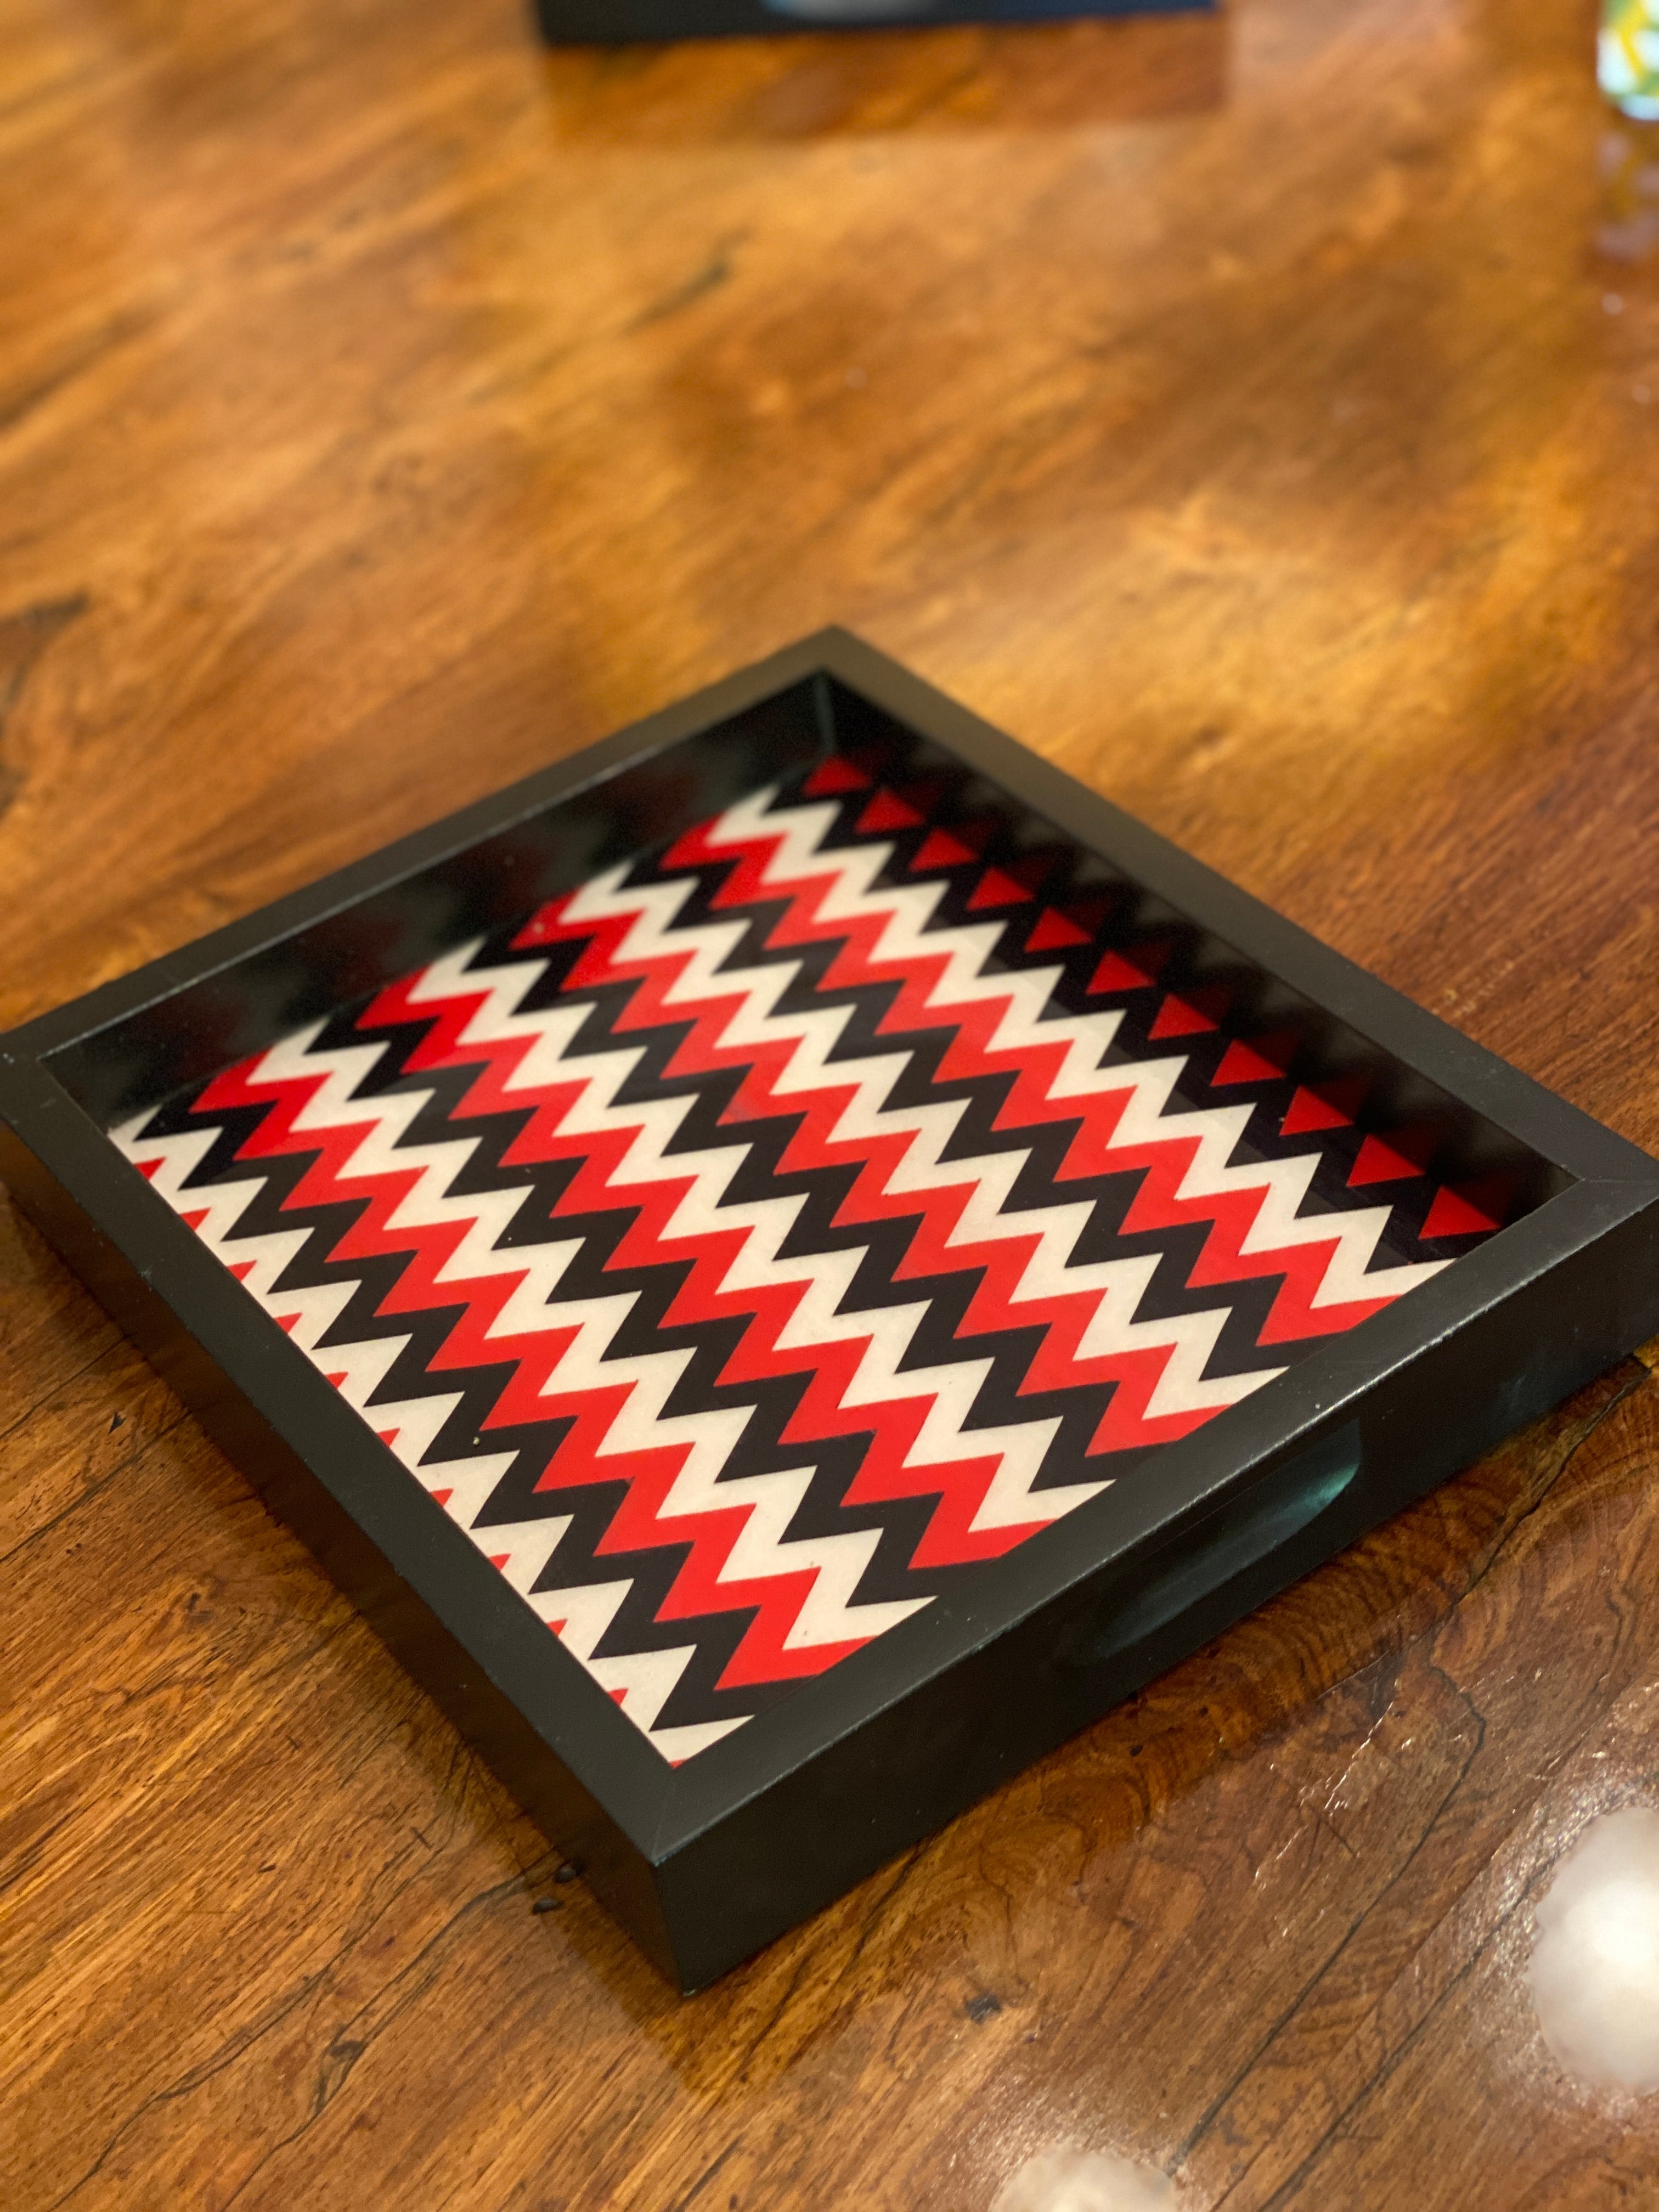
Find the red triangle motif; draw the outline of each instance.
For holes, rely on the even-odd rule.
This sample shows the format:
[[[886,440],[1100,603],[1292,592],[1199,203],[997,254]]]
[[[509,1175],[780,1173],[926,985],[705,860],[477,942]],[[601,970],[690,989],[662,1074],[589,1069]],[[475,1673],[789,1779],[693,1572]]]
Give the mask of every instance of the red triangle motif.
[[[1366,1136],[1347,1181],[1350,1188],[1417,1176],[1422,1173],[1422,1168],[1376,1136]]]
[[[193,1230],[198,1229],[200,1225],[208,1217],[211,1208],[206,1206],[181,1214],[180,1218],[186,1226]]]
[[[163,1164],[163,1158],[158,1157],[151,1160],[134,1163],[139,1173],[148,1180],[152,1179]]]
[[[1297,1091],[1280,1131],[1287,1135],[1352,1124],[1371,1084],[1369,1076],[1360,1074],[1326,1081]]]
[[[912,872],[956,866],[976,858],[972,850],[948,831],[935,830],[929,834],[909,864]]]
[[[257,1263],[252,1258],[232,1264],[229,1271],[240,1280],[245,1281]]]
[[[1304,1086],[1296,1091],[1281,1126],[1281,1133],[1286,1136],[1348,1125],[1352,1118],[1311,1088]]]
[[[1026,951],[1033,952],[1085,944],[1089,941],[1089,933],[1050,908],[1045,908],[1028,937]]]
[[[298,1311],[289,1315],[276,1317],[276,1325],[286,1332],[291,1333],[302,1316]]]
[[[428,1494],[441,1507],[446,1507],[453,1494],[453,1487],[433,1491]]]
[[[1213,1086],[1279,1079],[1284,1072],[1261,1054],[1243,1041],[1236,1040],[1230,1043],[1211,1081]]]
[[[1091,991],[1132,992],[1149,987],[1152,979],[1121,955],[1114,951],[1107,951],[1097,967],[1088,987]]]
[[[398,1428],[393,1427],[385,1431],[377,1431],[378,1438],[389,1446],[395,1444],[396,1439],[400,1432]],[[451,1493],[447,1491],[443,1495],[446,1499]]]
[[[993,867],[988,869],[967,902],[969,909],[978,909],[1027,902],[1031,898],[1032,893],[1000,868]]]
[[[895,794],[885,790],[878,790],[861,812],[855,826],[860,835],[916,827],[923,818],[917,811]]]
[[[1165,998],[1148,1033],[1150,1041],[1157,1041],[1166,1037],[1194,1034],[1215,1030],[1217,1022],[1196,1006],[1172,993]]]
[[[327,1374],[325,1379],[336,1389],[342,1388],[348,1377],[348,1371],[343,1370],[338,1372]]]
[[[805,793],[812,797],[825,796],[869,787],[871,780],[842,756],[831,756],[815,767],[804,784]]]
[[[1425,1241],[1441,1237],[1459,1237],[1494,1231],[1500,1224],[1466,1197],[1449,1187],[1438,1189],[1420,1233]]]

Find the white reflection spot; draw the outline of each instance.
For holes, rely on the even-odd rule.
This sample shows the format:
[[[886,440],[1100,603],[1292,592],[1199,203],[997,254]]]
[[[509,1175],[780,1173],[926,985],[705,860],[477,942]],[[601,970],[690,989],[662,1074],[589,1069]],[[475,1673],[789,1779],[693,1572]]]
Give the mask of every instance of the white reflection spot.
[[[1141,2164],[1103,2154],[1061,2149],[1045,2152],[1029,2160],[1009,2178],[995,2198],[991,2212],[1164,2212],[1175,2203],[1171,2185],[1164,2175]]]
[[[1544,2039],[1565,2070],[1589,2082],[1642,2091],[1659,2089],[1659,1810],[1630,1807],[1594,1821],[1562,1864],[1537,1911],[1538,1934],[1528,1972],[1533,2000]]]

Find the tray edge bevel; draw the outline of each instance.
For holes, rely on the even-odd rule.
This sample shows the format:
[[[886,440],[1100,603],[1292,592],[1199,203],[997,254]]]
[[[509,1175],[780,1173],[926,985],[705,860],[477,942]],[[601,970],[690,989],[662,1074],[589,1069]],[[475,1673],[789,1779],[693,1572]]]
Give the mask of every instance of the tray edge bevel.
[[[293,1449],[283,1417],[260,1409],[240,1356],[227,1369],[176,1307],[168,1285],[181,1286],[187,1310],[199,1306],[219,1266],[155,1194],[134,1179],[132,1235],[111,1237],[106,1208],[122,1211],[95,1162],[130,1173],[106,1137],[50,1072],[51,1054],[430,866],[822,672],[981,771],[1445,1091],[1575,1177],[1575,1184],[1370,1324],[1363,1358],[1351,1339],[1317,1355],[1169,1452],[1177,1469],[1173,1504],[1076,1574],[1056,1576],[1052,1529],[986,1569],[985,1595],[964,1626],[961,1607],[940,1604],[698,1757],[617,1814],[611,1759],[632,1725],[609,1707],[599,1718],[602,1774],[589,1781],[562,1729],[544,1729],[471,1644],[461,1647],[655,1874],[883,1712],[1121,1563],[1270,1454],[1304,1439],[1421,1349],[1425,1334],[1445,1339],[1655,1206],[1659,1167],[1640,1151],[844,630],[831,627],[145,967],[0,1037],[0,1113],[91,1238],[106,1241],[284,1448]],[[309,1413],[349,1424],[359,1450],[362,1427],[285,1337],[285,1391],[324,1390]],[[617,1893],[614,1908],[660,1966],[669,1961],[632,1901]],[[417,1563],[413,1576],[387,1565],[450,1633]],[[65,1224],[44,1218],[23,1174],[18,1197],[61,1249]],[[1425,1300],[1456,1277],[1459,1287],[1432,1324]],[[1088,1506],[1066,1524],[1069,1542],[1087,1528]],[[578,1663],[559,1650],[571,1676],[592,1691]],[[41,1113],[56,1126],[40,1158]],[[139,1255],[158,1251],[161,1283]],[[392,1644],[418,1680],[423,1668]],[[503,1775],[522,1797],[539,1794]],[[842,1717],[825,1731],[823,1706]]]

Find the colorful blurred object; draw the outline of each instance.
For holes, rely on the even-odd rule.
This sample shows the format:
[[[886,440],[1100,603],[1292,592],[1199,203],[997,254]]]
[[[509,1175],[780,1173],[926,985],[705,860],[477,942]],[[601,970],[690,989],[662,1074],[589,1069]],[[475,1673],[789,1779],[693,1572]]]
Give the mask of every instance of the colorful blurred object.
[[[1659,0],[1604,0],[1599,47],[1599,79],[1603,92],[1625,114],[1639,120],[1659,120]]]

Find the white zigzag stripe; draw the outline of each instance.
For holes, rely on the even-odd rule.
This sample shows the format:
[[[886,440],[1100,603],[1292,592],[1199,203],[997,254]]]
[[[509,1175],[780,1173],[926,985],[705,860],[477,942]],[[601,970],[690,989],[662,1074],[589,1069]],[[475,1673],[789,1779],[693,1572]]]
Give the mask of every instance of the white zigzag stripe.
[[[998,924],[921,934],[945,892],[941,885],[900,885],[872,895],[869,887],[890,849],[872,846],[832,857],[839,876],[817,912],[826,922],[887,914],[873,957],[884,963],[911,963],[947,953],[949,964],[925,1001],[930,1008],[945,1010],[975,1000],[1009,1000],[988,1048],[999,1052],[1066,1042],[1066,1060],[1048,1094],[1055,1101],[1093,1091],[1125,1091],[1130,1097],[1109,1148],[1127,1148],[1168,1139],[1170,1129],[1158,1125],[1186,1061],[1179,1056],[1104,1070],[1098,1063],[1121,1018],[1109,1013],[1044,1016],[1059,967],[992,976],[981,971],[1001,931]],[[1367,1271],[1391,1211],[1386,1206],[1297,1218],[1317,1162],[1312,1158],[1228,1165],[1250,1113],[1243,1105],[1182,1112],[1179,1135],[1200,1140],[1176,1196],[1194,1201],[1229,1193],[1266,1193],[1265,1202],[1242,1249],[1248,1254],[1336,1241],[1314,1306],[1396,1297],[1437,1273],[1443,1261]],[[736,804],[705,833],[714,843],[778,836],[777,847],[761,878],[770,888],[825,871],[816,847],[836,819],[833,807],[802,808],[768,817],[764,792]]]
[[[276,1285],[308,1235],[304,1230],[239,1237],[234,1224],[263,1184],[256,1179],[200,1192],[182,1188],[215,1139],[210,1129],[139,1141],[147,1113],[110,1133],[132,1159],[156,1163],[151,1185],[181,1214],[208,1209],[197,1231],[230,1267],[245,1267],[244,1285],[325,1372],[337,1376],[342,1394],[429,1489],[543,1620],[562,1620],[561,1638],[607,1691],[623,1692],[623,1708],[671,1761],[689,1757],[742,1723],[737,1719],[659,1730],[653,1722],[691,1656],[691,1648],[607,1659],[593,1652],[630,1586],[626,1582],[539,1594],[532,1589],[571,1522],[568,1514],[508,1525],[477,1527],[475,1521],[514,1460],[511,1452],[425,1465],[443,1423],[460,1401],[456,1393],[372,1405],[374,1395],[409,1338],[402,1334],[324,1346],[320,1341],[351,1295],[352,1283],[279,1291]],[[363,1054],[370,1064],[380,1057],[380,1047],[307,1057],[304,1072],[319,1071],[337,1057],[329,1084],[361,1080]],[[319,1115],[313,1099],[310,1127],[368,1121],[368,1101],[333,1116]],[[258,1065],[262,1076],[276,1072],[278,1054],[299,1058],[310,1030],[273,1048]],[[427,1093],[372,1103],[418,1109]],[[459,1139],[451,1177],[477,1140]],[[544,1249],[519,1255],[536,1266],[547,1259]],[[524,1194],[505,1193],[509,1217]],[[570,1246],[555,1249],[559,1268],[568,1260]],[[385,1132],[378,1118],[368,1125],[377,1137]],[[503,1273],[506,1255],[493,1255]],[[352,1164],[362,1166],[362,1146]]]
[[[317,1028],[273,1046],[252,1079],[323,1079],[295,1128],[361,1130],[343,1175],[420,1174],[389,1218],[392,1231],[449,1222],[463,1231],[439,1280],[516,1278],[489,1334],[507,1338],[580,1323],[548,1389],[560,1395],[629,1385],[601,1453],[683,1443],[687,1456],[660,1510],[663,1517],[740,1510],[744,1516],[722,1581],[811,1572],[810,1592],[786,1641],[798,1650],[877,1635],[926,1602],[855,1605],[852,1596],[878,1539],[874,1531],[791,1540],[786,1533],[809,1480],[805,1470],[715,1485],[749,1417],[743,1410],[669,1415],[664,1408],[690,1353],[611,1354],[634,1295],[570,1302],[558,1290],[575,1243],[501,1251],[496,1243],[523,1192],[450,1195],[477,1140],[460,1135],[416,1146],[400,1142],[429,1092],[353,1100],[380,1047],[312,1051]],[[465,972],[471,945],[434,963],[409,993],[416,1003],[484,994],[462,1034],[463,1045],[529,1041],[507,1090],[581,1080],[559,1133],[633,1133],[610,1188],[688,1180],[664,1236],[744,1227],[749,1232],[720,1286],[727,1294],[769,1284],[805,1288],[781,1346],[866,1340],[844,1405],[932,1398],[907,1466],[998,1456],[998,1469],[973,1525],[986,1529],[1057,1517],[1105,1486],[1090,1483],[1031,1495],[1057,1421],[963,1431],[990,1361],[899,1372],[926,1305],[843,1316],[838,1308],[863,1254],[854,1249],[787,1263],[776,1256],[804,1200],[722,1204],[745,1149],[741,1144],[665,1158],[692,1102],[614,1103],[644,1048],[565,1057],[587,1008],[516,1011],[539,971],[517,963],[499,970]],[[722,970],[746,928],[741,920],[670,931],[690,884],[622,890],[620,869],[582,889],[565,908],[568,921],[633,916],[615,957],[621,963],[675,954],[686,963],[665,997],[670,1005],[740,994],[718,1038],[725,1048],[784,1042],[793,1052],[778,1091],[848,1091],[832,1140],[900,1134],[908,1143],[886,1188],[896,1193],[975,1185],[951,1243],[1036,1237],[1015,1297],[1092,1297],[1084,1355],[1155,1349],[1170,1353],[1149,1410],[1155,1416],[1229,1404],[1281,1370],[1207,1379],[1203,1373],[1227,1310],[1145,1323],[1133,1317],[1157,1259],[1070,1264],[1089,1205],[1001,1213],[1025,1152],[946,1163],[939,1158],[965,1109],[960,1103],[892,1109],[884,1103],[908,1054],[827,1064],[851,1009],[775,1010],[799,963]],[[836,813],[828,805],[765,817],[766,793],[732,809],[708,835],[719,842],[782,836],[763,876],[769,886],[832,872],[820,920],[878,917],[882,963],[946,957],[930,1006],[1002,1000],[992,1049],[1065,1043],[1052,1097],[1111,1090],[1127,1093],[1115,1145],[1168,1139],[1159,1122],[1183,1060],[1100,1068],[1117,1016],[1042,1017],[1057,969],[990,977],[981,973],[1000,925],[921,933],[942,895],[938,885],[870,889],[890,848],[877,846],[823,858],[814,848]],[[138,1146],[142,1119],[115,1134],[135,1157],[166,1156],[154,1184],[181,1212],[209,1205],[199,1231],[232,1266],[252,1260],[245,1282],[314,1358],[429,1487],[449,1488],[448,1510],[469,1528],[511,1456],[430,1465],[427,1459],[457,1395],[370,1405],[406,1337],[322,1347],[349,1290],[276,1291],[304,1232],[239,1239],[234,1225],[258,1182],[197,1194],[180,1188],[211,1142],[210,1132]],[[1249,1109],[1182,1113],[1179,1134],[1200,1140],[1179,1194],[1191,1199],[1247,1188],[1261,1206],[1245,1250],[1338,1238],[1316,1303],[1397,1295],[1434,1267],[1365,1271],[1389,1209],[1297,1220],[1314,1162],[1226,1165]],[[603,1659],[592,1651],[625,1595],[625,1583],[532,1594],[568,1522],[562,1517],[471,1532],[544,1619],[562,1618],[562,1638],[648,1733],[691,1650]],[[669,1756],[684,1756],[736,1722],[653,1735]]]

